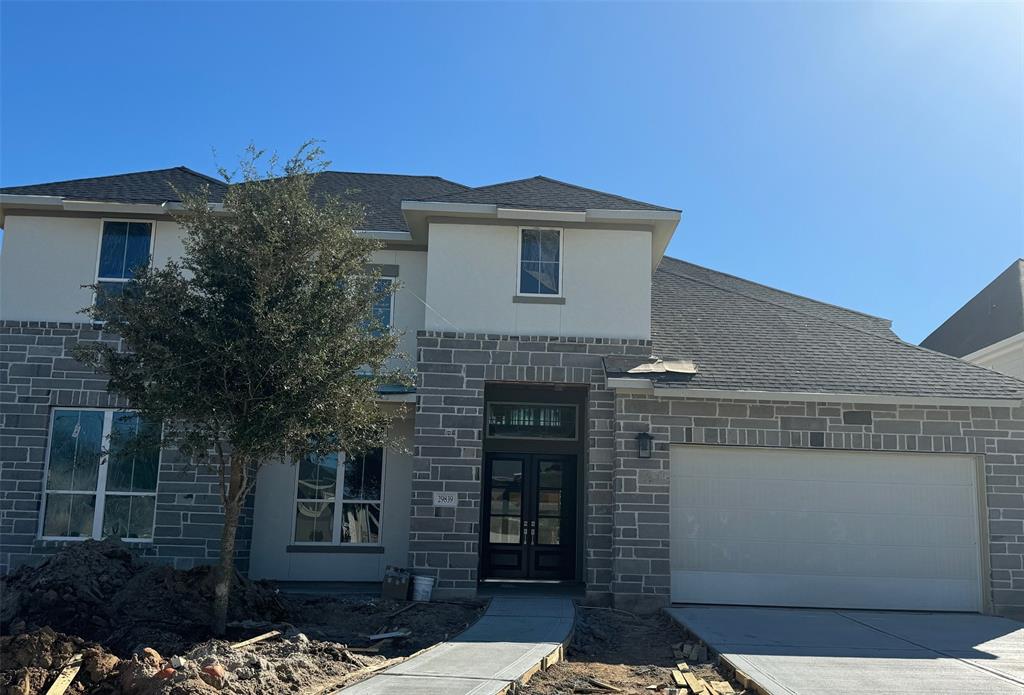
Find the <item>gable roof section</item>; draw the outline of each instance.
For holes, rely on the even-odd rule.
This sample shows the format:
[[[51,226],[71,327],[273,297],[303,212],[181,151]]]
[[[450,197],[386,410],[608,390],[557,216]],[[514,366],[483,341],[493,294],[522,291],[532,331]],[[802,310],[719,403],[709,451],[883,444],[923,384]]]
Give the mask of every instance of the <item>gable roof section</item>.
[[[201,191],[203,186],[209,187],[211,202],[222,202],[227,186],[223,181],[201,174],[183,166],[172,168],[38,184],[0,188],[0,193],[15,195],[51,196],[84,201],[98,201],[135,204],[161,204],[167,202],[181,202],[181,197],[175,189],[188,193]]]
[[[436,202],[492,205],[509,208],[584,211],[590,209],[623,210],[643,210],[673,212],[679,211],[571,184],[542,176],[529,178],[473,188],[441,197],[424,197],[417,199],[422,202]]]
[[[747,288],[736,278],[671,259],[655,272],[652,290],[652,332],[654,355],[694,360],[698,371],[684,384],[674,388],[799,393],[824,393],[947,398],[1024,398],[1024,382],[902,341],[892,334],[859,325],[842,314],[840,309],[806,299],[800,304],[790,295],[759,286]]]
[[[964,356],[1024,331],[1024,259],[1018,259],[920,343],[922,347],[959,357]]]

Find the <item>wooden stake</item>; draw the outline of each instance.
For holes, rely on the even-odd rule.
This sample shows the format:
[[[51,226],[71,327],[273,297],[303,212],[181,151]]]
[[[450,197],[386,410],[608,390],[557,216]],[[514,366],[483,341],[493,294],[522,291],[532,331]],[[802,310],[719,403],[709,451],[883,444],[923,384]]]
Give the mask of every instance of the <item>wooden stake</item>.
[[[63,668],[51,686],[46,692],[46,695],[63,695],[74,679],[81,668],[82,654],[75,654]]]
[[[243,641],[231,644],[231,648],[236,649],[242,648],[268,639],[279,636],[282,634],[280,630],[273,630]]]

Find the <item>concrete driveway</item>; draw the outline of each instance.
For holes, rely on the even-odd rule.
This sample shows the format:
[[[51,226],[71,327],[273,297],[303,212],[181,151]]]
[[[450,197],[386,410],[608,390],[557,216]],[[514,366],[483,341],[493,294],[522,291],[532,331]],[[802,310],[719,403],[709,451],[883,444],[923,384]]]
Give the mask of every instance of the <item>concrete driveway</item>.
[[[667,609],[671,616],[701,638],[734,667],[744,672],[772,695],[919,693],[946,693],[988,695],[1024,693],[1024,622],[974,614],[707,606],[678,606]]]

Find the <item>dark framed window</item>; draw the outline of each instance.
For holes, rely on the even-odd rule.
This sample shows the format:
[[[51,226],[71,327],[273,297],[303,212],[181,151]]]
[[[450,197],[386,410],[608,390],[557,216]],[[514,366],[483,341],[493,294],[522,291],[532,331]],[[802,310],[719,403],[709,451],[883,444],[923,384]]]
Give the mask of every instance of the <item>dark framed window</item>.
[[[488,404],[487,429],[488,437],[503,438],[536,438],[570,440],[577,440],[577,406],[570,404],[542,404],[494,402]]]
[[[152,222],[116,220],[103,220],[96,278],[96,283],[98,287],[96,301],[102,303],[104,296],[121,296],[138,269],[149,266],[153,239]]]

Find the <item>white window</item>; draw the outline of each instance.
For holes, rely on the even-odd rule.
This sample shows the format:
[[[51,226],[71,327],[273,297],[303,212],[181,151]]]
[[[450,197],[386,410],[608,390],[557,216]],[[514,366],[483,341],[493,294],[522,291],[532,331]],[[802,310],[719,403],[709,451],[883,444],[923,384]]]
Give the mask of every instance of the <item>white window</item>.
[[[45,479],[45,490],[39,536],[49,539],[120,538],[126,540],[152,540],[160,450],[160,425],[141,419],[137,412],[90,409],[61,409],[53,410]]]
[[[96,301],[101,302],[104,296],[123,294],[124,289],[134,276],[136,269],[148,266],[152,250],[153,237],[152,222],[123,220],[103,220],[97,266],[96,281],[98,287]]]
[[[353,544],[376,545],[380,543],[381,518],[384,473],[384,454],[382,448],[375,448],[359,456],[347,457],[343,452],[317,458],[307,457],[297,467],[296,503],[293,536],[294,542],[300,544]]]
[[[551,295],[556,296],[561,294],[561,229],[520,228],[518,293],[524,295]]]

